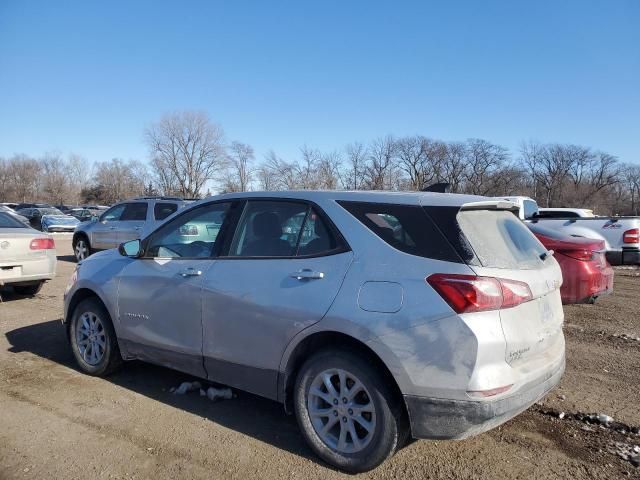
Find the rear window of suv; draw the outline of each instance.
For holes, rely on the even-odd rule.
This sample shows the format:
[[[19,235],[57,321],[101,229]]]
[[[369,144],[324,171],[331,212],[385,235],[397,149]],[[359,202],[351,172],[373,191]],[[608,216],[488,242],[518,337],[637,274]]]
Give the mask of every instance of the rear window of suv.
[[[396,249],[410,254],[433,259],[497,268],[534,268],[542,263],[540,256],[547,251],[524,224],[509,211],[483,210],[461,210],[457,207],[439,206],[422,207],[417,205],[383,204],[363,202],[350,202],[340,201],[338,203],[385,242]]]
[[[513,269],[520,269],[535,268],[542,263],[541,257],[547,250],[542,245],[522,222],[511,213],[507,211],[485,210],[462,210],[456,215],[457,223],[473,251],[480,265],[487,267]]]

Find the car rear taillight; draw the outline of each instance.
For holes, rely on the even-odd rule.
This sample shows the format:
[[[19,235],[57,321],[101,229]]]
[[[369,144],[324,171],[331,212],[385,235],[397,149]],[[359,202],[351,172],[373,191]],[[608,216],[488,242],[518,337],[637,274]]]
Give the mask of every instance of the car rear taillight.
[[[584,249],[561,249],[556,252],[569,257],[583,261],[588,261],[592,260],[594,256],[594,252],[592,250]]]
[[[450,274],[434,274],[425,279],[434,288],[456,313],[466,313],[500,309],[513,307],[532,299],[532,293],[527,283],[505,279],[470,275]]]
[[[53,238],[36,238],[31,241],[30,246],[30,250],[44,250],[55,249],[55,244]]]
[[[639,228],[636,228],[625,231],[623,234],[623,243],[640,243],[640,230]]]

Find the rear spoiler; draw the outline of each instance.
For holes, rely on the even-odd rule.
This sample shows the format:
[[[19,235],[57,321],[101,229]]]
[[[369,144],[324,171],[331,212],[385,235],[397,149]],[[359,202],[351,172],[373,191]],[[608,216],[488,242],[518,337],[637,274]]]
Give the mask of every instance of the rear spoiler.
[[[513,212],[514,211],[519,211],[519,205],[513,202],[504,200],[488,200],[486,201],[472,202],[463,204],[460,208],[461,211],[474,210],[504,210]]]

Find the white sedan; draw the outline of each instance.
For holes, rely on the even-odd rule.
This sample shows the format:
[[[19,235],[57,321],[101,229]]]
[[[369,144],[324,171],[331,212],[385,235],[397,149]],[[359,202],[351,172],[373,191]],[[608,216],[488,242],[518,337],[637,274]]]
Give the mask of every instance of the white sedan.
[[[51,279],[55,276],[56,262],[56,253],[54,240],[51,236],[35,230],[22,223],[7,213],[0,212],[0,286],[9,285],[13,287],[15,292],[21,295],[35,295],[46,281]]]

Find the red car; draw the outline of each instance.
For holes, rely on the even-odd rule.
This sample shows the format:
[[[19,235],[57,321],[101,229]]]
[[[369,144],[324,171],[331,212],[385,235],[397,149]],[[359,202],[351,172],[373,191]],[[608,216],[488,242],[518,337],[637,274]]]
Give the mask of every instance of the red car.
[[[567,236],[536,224],[527,224],[530,230],[547,249],[554,251],[554,256],[560,265],[563,277],[563,283],[561,290],[562,304],[585,303],[593,303],[599,296],[611,293],[613,289],[613,283],[614,271],[605,258],[604,241],[595,239]]]

